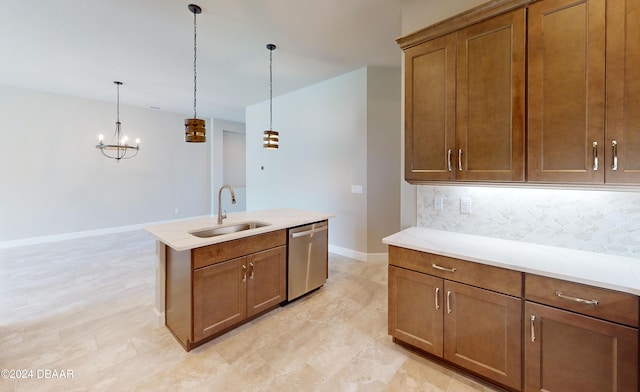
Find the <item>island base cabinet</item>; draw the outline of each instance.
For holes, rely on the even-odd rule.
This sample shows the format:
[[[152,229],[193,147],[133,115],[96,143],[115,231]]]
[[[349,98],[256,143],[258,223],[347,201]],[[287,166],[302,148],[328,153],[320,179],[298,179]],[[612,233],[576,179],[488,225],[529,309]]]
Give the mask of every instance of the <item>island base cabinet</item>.
[[[193,275],[193,337],[196,342],[243,321],[247,316],[247,309],[246,256],[194,270]]]
[[[286,273],[287,275],[286,249],[284,246],[249,255],[247,259],[248,264],[247,291],[247,317],[251,317],[278,305],[286,300]]]
[[[540,391],[558,392],[565,391],[598,392],[606,391],[617,392],[638,392],[638,329],[628,327],[582,315],[526,301],[525,307],[525,392]]]
[[[495,382],[516,390],[521,390],[521,311],[522,299],[389,265],[389,334],[396,339],[471,371]]]
[[[216,334],[242,322],[246,319],[259,314],[277,306],[286,300],[286,246],[278,247],[194,270],[193,275],[193,331],[194,343]]]

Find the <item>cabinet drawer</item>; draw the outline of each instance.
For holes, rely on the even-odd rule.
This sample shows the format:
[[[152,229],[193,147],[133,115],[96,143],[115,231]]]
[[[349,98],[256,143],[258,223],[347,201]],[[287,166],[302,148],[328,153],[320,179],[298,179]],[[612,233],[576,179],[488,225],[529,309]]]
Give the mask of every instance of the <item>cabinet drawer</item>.
[[[232,240],[199,248],[192,250],[193,269],[199,268],[231,259],[244,256],[261,251],[286,244],[287,237],[285,229]]]
[[[482,264],[413,250],[389,245],[389,264],[447,279],[518,297],[522,297],[522,273],[497,267]]]
[[[619,323],[631,326],[638,327],[638,316],[639,308],[638,297],[634,295],[572,282],[535,275],[525,274],[525,299],[552,306]]]

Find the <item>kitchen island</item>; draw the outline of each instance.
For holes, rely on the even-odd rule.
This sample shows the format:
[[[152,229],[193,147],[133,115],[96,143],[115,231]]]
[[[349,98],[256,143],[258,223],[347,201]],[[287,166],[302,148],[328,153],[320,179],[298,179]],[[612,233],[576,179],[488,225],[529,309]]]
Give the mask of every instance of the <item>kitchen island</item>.
[[[238,270],[245,291],[225,298],[234,301],[244,301],[243,296],[247,297],[248,315],[256,315],[277,305],[284,299],[275,294],[282,292],[286,275],[286,229],[333,218],[333,214],[313,212],[295,209],[272,209],[268,210],[229,214],[222,224],[218,224],[217,216],[204,217],[151,226],[144,229],[156,238],[156,289],[155,322],[158,326],[167,325],[187,350],[195,346],[194,340],[201,342],[206,338],[210,338],[216,331],[222,331],[243,321],[246,315],[237,319],[224,319],[214,326],[209,320],[200,320],[198,315],[210,313],[204,307],[216,311],[224,307],[211,305],[211,300],[200,300],[202,296],[210,297],[214,295],[210,290],[231,284],[229,279],[225,280],[224,276],[231,278]],[[268,301],[260,301],[259,296],[271,297]],[[205,286],[210,291],[195,294]],[[261,268],[263,273],[254,276],[254,271]],[[197,307],[202,307],[199,311],[191,311]]]

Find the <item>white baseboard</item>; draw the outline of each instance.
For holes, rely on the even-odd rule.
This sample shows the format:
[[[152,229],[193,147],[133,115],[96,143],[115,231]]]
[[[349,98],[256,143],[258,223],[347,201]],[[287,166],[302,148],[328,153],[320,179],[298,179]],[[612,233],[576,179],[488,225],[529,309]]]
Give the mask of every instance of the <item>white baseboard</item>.
[[[388,253],[366,253],[358,251],[329,244],[329,252],[361,261],[370,262],[388,262]]]
[[[159,312],[159,310],[154,308],[153,311],[153,321],[155,326],[159,328],[165,326],[166,324],[165,312]]]
[[[143,223],[139,224],[91,230],[53,235],[34,237],[8,241],[0,241],[0,249],[10,248],[22,246],[53,242],[80,238],[104,235],[131,231],[140,230],[148,226],[185,220],[196,219],[205,216],[192,217],[170,220]]]

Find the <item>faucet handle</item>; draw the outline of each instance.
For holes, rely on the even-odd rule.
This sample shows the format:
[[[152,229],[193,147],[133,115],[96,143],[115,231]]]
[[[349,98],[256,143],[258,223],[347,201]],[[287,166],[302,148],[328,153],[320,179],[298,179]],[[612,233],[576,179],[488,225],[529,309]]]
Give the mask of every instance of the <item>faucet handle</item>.
[[[222,216],[221,214],[222,219],[226,219],[227,217],[227,211],[225,210],[223,210]]]

